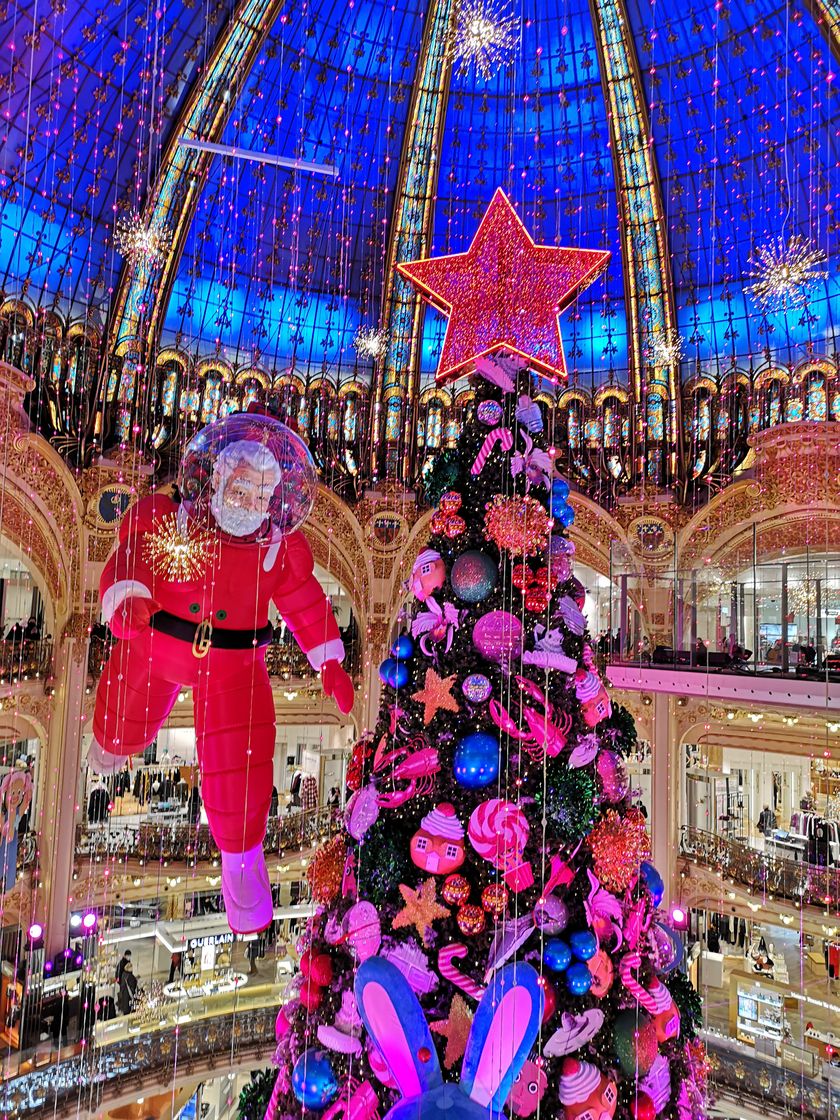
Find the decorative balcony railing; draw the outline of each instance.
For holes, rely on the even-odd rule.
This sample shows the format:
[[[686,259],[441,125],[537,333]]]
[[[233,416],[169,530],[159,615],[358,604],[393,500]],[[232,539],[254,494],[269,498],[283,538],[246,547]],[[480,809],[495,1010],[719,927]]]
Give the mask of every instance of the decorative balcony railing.
[[[32,680],[46,680],[51,674],[53,659],[53,643],[51,639],[37,640],[15,640],[10,638],[0,642],[0,685]]]
[[[125,1039],[105,1046],[95,1046],[48,1064],[17,1076],[4,1076],[0,1091],[0,1115],[3,1119],[71,1116],[95,1114],[104,1103],[118,1100],[135,1091],[137,1096],[147,1095],[153,1088],[169,1086],[176,1078],[180,1083],[209,1078],[239,1067],[255,1066],[264,1057],[264,1065],[269,1066],[275,1043],[276,1000],[270,1006],[220,1013],[209,1018]]]
[[[784,1069],[774,1063],[745,1053],[745,1046],[707,1034],[704,1038],[709,1056],[708,1092],[710,1100],[720,1102],[726,1100],[761,1113],[767,1117],[798,1117],[807,1120],[822,1120],[840,1114],[840,1072],[829,1082],[821,1078],[811,1078]],[[740,1115],[731,1109],[727,1112],[719,1103],[719,1115]]]
[[[114,858],[148,862],[184,863],[188,865],[221,859],[207,825],[200,824],[147,822],[123,825],[118,816],[101,825],[76,825],[75,854],[78,860]],[[341,825],[340,815],[330,808],[323,807],[314,810],[268,819],[264,848],[267,853],[288,853],[309,848],[333,835]]]
[[[746,887],[756,894],[789,900],[801,906],[811,905],[833,913],[840,913],[840,868],[820,866],[772,856],[743,844],[694,827],[684,826],[681,833],[680,850],[682,856],[717,872],[724,878]]]
[[[9,1074],[0,1088],[0,1116],[29,1120],[48,1116],[55,1120],[61,1117],[99,1112],[106,1104],[122,1100],[134,1093],[140,1097],[177,1083],[213,1078],[229,1071],[269,1064],[273,1050],[276,1005],[265,1007],[226,1011],[205,1019],[147,1033],[91,1049],[18,1075]],[[728,1041],[709,1036],[705,1038],[709,1056],[709,1099],[726,1099],[769,1116],[822,1120],[840,1111],[840,1089],[820,1078],[806,1078],[734,1050]]]

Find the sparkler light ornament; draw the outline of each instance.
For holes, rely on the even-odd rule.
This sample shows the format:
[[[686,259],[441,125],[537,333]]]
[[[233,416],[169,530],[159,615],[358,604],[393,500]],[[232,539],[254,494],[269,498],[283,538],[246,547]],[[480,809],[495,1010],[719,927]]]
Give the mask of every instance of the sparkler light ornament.
[[[353,345],[360,357],[378,361],[384,354],[387,348],[388,336],[386,329],[372,327],[362,327],[355,333]]]
[[[652,336],[649,345],[649,355],[653,366],[670,367],[676,364],[682,356],[683,344],[682,338],[679,334],[660,331]]]
[[[757,250],[750,261],[753,267],[750,276],[753,282],[746,289],[764,309],[778,311],[803,307],[818,280],[826,278],[828,272],[818,267],[827,260],[825,251],[813,246],[808,239],[797,234],[785,241],[781,238],[776,238]]]
[[[161,517],[156,524],[153,531],[147,533],[145,539],[145,559],[156,574],[170,582],[186,582],[198,578],[211,562],[215,537],[211,531],[190,525],[185,533],[179,525],[175,514]]]
[[[474,66],[478,74],[486,81],[511,60],[517,42],[518,20],[507,5],[494,3],[490,0],[466,0],[460,7],[457,27],[454,40],[453,54],[458,63],[458,74],[463,76]]]
[[[159,268],[164,262],[172,241],[172,234],[168,227],[156,220],[147,226],[139,212],[133,211],[129,215],[117,217],[115,233],[115,241],[117,250],[121,255],[130,259],[132,263],[150,270]]]

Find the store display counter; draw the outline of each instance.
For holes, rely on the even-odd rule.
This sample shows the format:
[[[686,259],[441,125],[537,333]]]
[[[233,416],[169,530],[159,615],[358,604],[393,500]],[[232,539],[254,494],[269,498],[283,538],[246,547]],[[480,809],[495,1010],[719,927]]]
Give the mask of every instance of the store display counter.
[[[166,984],[163,989],[164,997],[170,1000],[177,1001],[187,999],[192,1000],[217,995],[229,994],[245,986],[248,982],[248,978],[244,973],[230,972],[222,976],[194,982]]]
[[[789,994],[785,985],[765,979],[759,981],[747,973],[735,970],[730,977],[729,1023],[730,1034],[741,1042],[754,1047],[762,1040],[767,1040],[775,1044],[781,1044],[788,1026],[784,1005],[785,997]],[[763,1045],[759,1048],[766,1054],[768,1048]]]

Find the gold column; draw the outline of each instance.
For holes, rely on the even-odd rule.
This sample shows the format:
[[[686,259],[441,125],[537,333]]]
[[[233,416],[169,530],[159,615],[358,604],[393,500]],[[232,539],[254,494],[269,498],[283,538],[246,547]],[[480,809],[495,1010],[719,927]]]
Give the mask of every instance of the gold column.
[[[76,811],[79,795],[82,764],[82,739],[88,644],[86,628],[81,625],[80,616],[74,616],[67,628],[56,655],[55,688],[52,717],[44,756],[43,807],[40,826],[38,859],[41,882],[36,892],[35,911],[45,927],[47,956],[65,949],[68,942],[69,917],[72,906]]]

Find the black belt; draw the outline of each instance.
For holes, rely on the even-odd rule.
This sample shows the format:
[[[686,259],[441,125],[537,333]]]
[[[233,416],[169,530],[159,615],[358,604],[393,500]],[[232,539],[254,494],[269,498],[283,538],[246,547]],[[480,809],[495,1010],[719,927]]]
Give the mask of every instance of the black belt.
[[[212,648],[230,650],[243,650],[268,646],[272,639],[273,629],[270,623],[253,630],[237,630],[214,627],[210,618],[196,624],[163,610],[159,610],[152,615],[149,622],[150,627],[154,630],[192,644],[194,656],[201,658]]]

